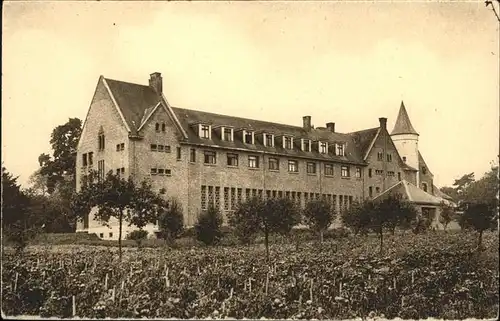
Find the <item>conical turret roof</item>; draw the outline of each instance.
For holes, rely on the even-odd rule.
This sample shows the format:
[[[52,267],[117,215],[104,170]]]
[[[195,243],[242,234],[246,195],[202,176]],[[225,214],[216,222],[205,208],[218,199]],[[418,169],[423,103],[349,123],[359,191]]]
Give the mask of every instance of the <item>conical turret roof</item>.
[[[418,135],[418,134],[412,125],[405,107],[403,102],[402,100],[398,116],[393,130],[391,134],[391,135],[404,134],[413,134]]]

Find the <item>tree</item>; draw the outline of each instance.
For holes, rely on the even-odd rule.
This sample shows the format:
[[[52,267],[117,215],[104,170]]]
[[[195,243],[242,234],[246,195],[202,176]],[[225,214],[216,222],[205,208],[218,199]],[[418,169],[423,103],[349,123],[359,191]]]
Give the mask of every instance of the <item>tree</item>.
[[[497,197],[499,189],[498,178],[499,169],[498,166],[492,166],[491,170],[485,173],[482,178],[469,184],[467,188],[463,192],[463,203],[487,203],[493,206],[497,203]]]
[[[238,240],[243,244],[250,244],[254,239],[259,230],[259,215],[256,214],[264,211],[265,202],[260,198],[254,197],[249,199],[245,202],[238,204],[237,208],[233,214],[229,218],[229,225],[234,228],[234,232]]]
[[[455,212],[454,208],[443,201],[442,201],[440,205],[440,215],[439,220],[442,225],[443,223],[444,230],[446,231],[448,225],[455,217]]]
[[[21,252],[26,246],[28,241],[36,235],[39,230],[40,223],[37,216],[31,215],[29,208],[30,204],[29,199],[25,193],[21,189],[17,182],[18,177],[15,177],[2,166],[2,230],[7,239],[15,244],[18,252]]]
[[[304,223],[309,226],[309,228],[319,234],[319,238],[321,243],[323,242],[323,234],[333,222],[335,215],[334,211],[330,203],[323,199],[318,200],[314,200],[307,203],[304,212]]]
[[[398,194],[394,195],[389,195],[385,198],[379,201],[376,201],[374,205],[369,207],[368,210],[372,213],[370,216],[370,228],[379,235],[380,241],[380,253],[383,249],[383,230],[386,228],[390,229],[393,234],[397,226],[401,226],[405,227],[409,225],[409,223],[415,220],[417,213],[414,207],[409,203],[402,199],[401,195]]]
[[[367,200],[362,202],[355,202],[347,209],[341,212],[341,218],[342,224],[346,227],[351,228],[356,236],[359,233],[366,234],[368,230],[370,222],[370,214],[373,209],[371,208],[373,205],[372,201]]]
[[[481,248],[483,232],[490,229],[494,229],[498,222],[498,215],[494,207],[487,203],[471,203],[467,205],[465,212],[464,210],[463,219],[467,226],[474,228],[479,234],[478,244],[478,248]]]
[[[271,199],[263,200],[257,197],[254,197],[239,205],[230,220],[230,224],[237,230],[243,230],[248,235],[260,231],[264,233],[264,239],[266,250],[266,257],[269,262],[269,235],[275,233],[284,234],[288,234],[294,226],[300,222],[300,216],[295,203],[291,200],[286,198],[278,199]]]
[[[52,158],[50,155],[44,153],[39,156],[39,162],[41,167],[40,174],[44,177],[46,177],[47,187],[47,191],[50,195],[54,191],[58,183],[65,179],[65,177],[69,177],[74,187],[76,160],[76,152],[78,141],[80,137],[82,129],[82,123],[80,119],[76,118],[70,118],[65,124],[57,126],[52,132],[50,142],[53,152]]]
[[[156,195],[151,189],[151,185],[144,181],[137,187],[130,176],[127,180],[115,174],[111,171],[103,178],[99,179],[99,174],[94,172],[82,182],[82,189],[72,201],[72,210],[82,215],[86,215],[89,209],[95,206],[98,208],[95,218],[108,227],[111,218],[117,219],[119,224],[119,233],[118,240],[120,261],[122,257],[122,233],[124,220],[129,226],[134,225],[140,229],[150,223],[155,223],[158,217],[158,212],[162,202],[160,196]]]
[[[183,219],[183,213],[181,205],[176,199],[171,199],[168,205],[161,207],[159,215],[158,222],[161,237],[170,242],[171,242],[181,234],[184,229]]]
[[[212,204],[211,203],[206,211],[202,212],[195,226],[196,238],[200,241],[206,245],[214,245],[218,243],[222,237],[221,227],[222,223],[222,216],[219,209]]]

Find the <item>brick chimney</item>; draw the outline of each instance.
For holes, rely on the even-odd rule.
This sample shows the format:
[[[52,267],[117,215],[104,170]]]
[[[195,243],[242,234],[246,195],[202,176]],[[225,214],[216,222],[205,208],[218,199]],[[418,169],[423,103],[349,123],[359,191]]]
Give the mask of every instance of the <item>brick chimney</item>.
[[[150,74],[149,85],[151,87],[159,94],[162,94],[162,80],[161,73],[157,72]]]
[[[380,127],[386,129],[387,125],[387,118],[382,117],[380,118],[379,119]]]
[[[335,132],[335,123],[333,122],[328,122],[330,123],[326,123],[326,127],[329,131],[334,132]]]
[[[311,131],[312,126],[311,125],[311,116],[303,116],[303,126],[304,130],[309,131],[307,132]]]

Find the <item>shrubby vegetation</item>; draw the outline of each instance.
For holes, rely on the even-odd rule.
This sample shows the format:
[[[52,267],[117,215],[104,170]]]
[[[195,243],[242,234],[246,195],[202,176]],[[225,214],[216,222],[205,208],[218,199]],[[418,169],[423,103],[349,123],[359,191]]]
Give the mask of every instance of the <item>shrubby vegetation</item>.
[[[207,210],[201,213],[195,226],[196,237],[198,241],[199,241],[206,245],[215,245],[219,243],[222,237],[221,227],[222,225],[223,219],[219,209],[218,209],[212,204],[210,204]]]

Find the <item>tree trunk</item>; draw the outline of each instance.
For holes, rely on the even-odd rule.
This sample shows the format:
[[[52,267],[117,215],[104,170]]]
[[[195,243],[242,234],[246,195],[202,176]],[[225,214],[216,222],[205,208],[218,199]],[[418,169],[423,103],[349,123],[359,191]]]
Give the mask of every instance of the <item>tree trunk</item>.
[[[320,230],[320,236],[319,234],[320,238],[320,243],[323,243],[323,238],[324,234],[323,230]]]
[[[478,247],[479,251],[480,249],[481,251],[482,241],[483,230],[480,230],[479,233]]]
[[[392,229],[392,232],[391,230],[393,237],[395,234],[396,226],[395,228],[395,225]]]
[[[119,218],[119,236],[118,240],[119,250],[119,260],[121,263],[122,257],[122,232],[123,214],[123,210],[120,209]]]
[[[380,237],[380,253],[382,253],[383,247],[383,231],[381,227],[379,231]]]
[[[266,253],[266,257],[268,262],[270,261],[269,246],[269,232],[267,228],[266,227],[264,232],[265,234],[265,241]]]

